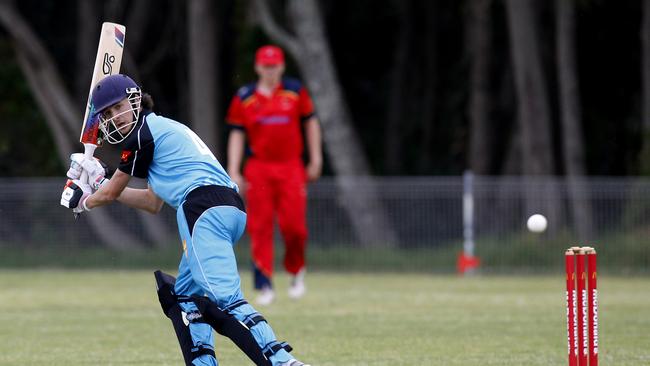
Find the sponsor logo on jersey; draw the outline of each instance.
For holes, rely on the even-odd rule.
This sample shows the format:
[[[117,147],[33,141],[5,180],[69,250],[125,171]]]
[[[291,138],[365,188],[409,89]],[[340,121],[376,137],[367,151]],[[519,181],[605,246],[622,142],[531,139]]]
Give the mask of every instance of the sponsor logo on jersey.
[[[265,125],[270,125],[287,124],[291,121],[290,120],[289,116],[281,115],[271,115],[269,116],[263,116],[258,119],[258,123]]]
[[[132,153],[132,151],[127,150],[123,150],[121,154],[121,156],[120,161],[123,163],[127,163]]]

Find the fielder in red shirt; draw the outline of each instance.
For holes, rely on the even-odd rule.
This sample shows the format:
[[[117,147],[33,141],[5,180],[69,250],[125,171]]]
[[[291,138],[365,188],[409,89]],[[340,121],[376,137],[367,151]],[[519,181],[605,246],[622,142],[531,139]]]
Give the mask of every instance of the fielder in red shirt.
[[[275,297],[272,284],[273,264],[273,224],[276,217],[285,245],[284,267],[292,277],[289,293],[290,298],[301,298],[306,290],[304,282],[307,232],[306,221],[306,182],[319,179],[322,169],[322,157],[320,124],[314,113],[312,100],[298,79],[283,78],[285,67],[283,51],[279,47],[268,45],[257,50],[255,58],[255,69],[259,80],[241,87],[231,102],[226,119],[231,128],[228,141],[228,155],[227,172],[239,186],[241,192],[245,192],[248,216],[247,229],[251,238],[255,288],[259,292],[256,300],[259,305],[271,304]],[[306,146],[308,154],[308,163],[306,168],[301,157]],[[246,144],[247,157],[242,176],[241,169]]]

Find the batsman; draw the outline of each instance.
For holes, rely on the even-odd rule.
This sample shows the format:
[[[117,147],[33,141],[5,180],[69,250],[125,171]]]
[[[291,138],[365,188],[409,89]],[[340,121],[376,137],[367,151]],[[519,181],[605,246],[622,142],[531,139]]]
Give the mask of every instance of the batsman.
[[[99,127],[103,140],[111,144],[120,144],[121,152],[119,167],[110,179],[106,176],[104,167],[95,159],[73,154],[69,178],[61,197],[61,204],[76,213],[88,212],[116,201],[127,206],[157,214],[165,203],[176,209],[177,222],[183,251],[176,278],[157,272],[159,299],[164,312],[171,320],[180,343],[186,365],[218,365],[214,350],[213,329],[231,339],[258,365],[287,366],[305,366],[291,355],[291,348],[286,342],[279,342],[267,321],[243,297],[233,247],[241,236],[246,225],[246,210],[237,188],[210,150],[192,130],[177,121],[153,113],[153,99],[147,94],[143,94],[136,82],[126,75],[118,74],[105,77],[92,89],[91,104],[100,122]],[[127,187],[131,177],[145,178],[149,184],[145,190]],[[86,181],[79,179],[83,174],[88,177]]]

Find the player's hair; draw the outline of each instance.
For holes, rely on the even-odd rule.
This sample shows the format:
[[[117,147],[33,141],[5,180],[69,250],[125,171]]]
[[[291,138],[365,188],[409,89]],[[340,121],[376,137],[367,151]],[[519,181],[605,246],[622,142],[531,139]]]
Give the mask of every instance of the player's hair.
[[[143,108],[144,109],[151,110],[149,111],[153,110],[154,104],[154,103],[153,99],[151,95],[147,93],[143,93],[141,101],[141,105]]]

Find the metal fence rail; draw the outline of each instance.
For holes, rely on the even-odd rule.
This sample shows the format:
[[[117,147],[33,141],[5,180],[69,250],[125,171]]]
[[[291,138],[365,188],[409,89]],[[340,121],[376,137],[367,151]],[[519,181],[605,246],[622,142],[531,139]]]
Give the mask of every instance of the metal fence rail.
[[[473,234],[476,255],[482,259],[480,270],[486,272],[516,270],[532,271],[557,269],[561,264],[562,249],[575,244],[592,245],[605,254],[600,256],[604,270],[646,272],[650,266],[650,179],[591,178],[577,182],[547,177],[538,178],[504,177],[475,177],[472,184]],[[457,255],[463,248],[463,177],[377,177],[371,182],[379,193],[379,207],[398,242],[379,242],[369,245],[358,237],[365,234],[350,224],[350,215],[356,214],[347,210],[334,179],[325,178],[310,186],[308,195],[309,261],[316,268],[364,270],[383,270],[454,271]],[[66,257],[90,248],[98,252],[117,253],[134,248],[141,252],[167,250],[178,251],[178,241],[174,211],[167,207],[157,217],[118,205],[100,208],[84,215],[75,221],[69,211],[58,205],[63,182],[60,178],[24,179],[6,179],[0,179],[0,249],[4,254],[0,259],[0,266],[11,266],[14,260],[30,265],[30,258],[43,253],[49,257],[47,263],[55,265],[59,262],[58,255]],[[535,235],[524,228],[527,217],[534,213],[542,213],[549,218],[549,229],[544,233]],[[89,215],[101,215],[106,218],[99,225],[114,225],[100,233]],[[368,188],[360,184],[353,188],[360,191]],[[248,243],[245,236],[242,248]],[[119,235],[121,242],[114,242]]]

